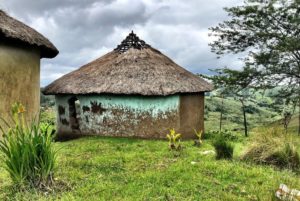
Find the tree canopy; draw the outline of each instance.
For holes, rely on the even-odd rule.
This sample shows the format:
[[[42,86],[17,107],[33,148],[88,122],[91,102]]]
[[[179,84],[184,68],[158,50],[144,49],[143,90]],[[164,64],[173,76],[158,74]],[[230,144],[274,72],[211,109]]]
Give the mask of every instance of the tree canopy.
[[[271,87],[276,86],[280,83],[288,84],[292,88],[299,88],[300,70],[300,0],[274,0],[270,1],[256,0],[246,0],[244,5],[225,9],[228,13],[231,19],[222,23],[215,27],[211,28],[212,35],[217,37],[217,40],[210,44],[213,52],[218,54],[248,52],[248,56],[245,59],[244,73],[246,72],[248,83],[242,82],[251,86],[263,85]]]
[[[225,8],[229,15],[230,19],[219,24],[218,26],[210,28],[211,35],[217,39],[210,44],[212,52],[221,55],[231,53],[235,54],[244,52],[247,56],[244,57],[244,66],[242,70],[233,70],[226,68],[217,70],[218,75],[214,77],[215,83],[219,83],[227,85],[237,85],[243,88],[249,87],[258,88],[269,88],[281,86],[281,91],[277,95],[286,99],[286,101],[300,104],[299,97],[300,99],[300,0],[245,0],[243,5],[229,8]]]

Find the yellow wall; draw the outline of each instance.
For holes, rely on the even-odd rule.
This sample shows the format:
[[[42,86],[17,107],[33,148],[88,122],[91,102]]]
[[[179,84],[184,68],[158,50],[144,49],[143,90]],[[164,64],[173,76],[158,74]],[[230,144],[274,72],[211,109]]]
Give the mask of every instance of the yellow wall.
[[[40,98],[40,53],[38,49],[29,48],[12,46],[5,44],[0,44],[0,116],[5,118],[5,120],[9,118],[11,106],[14,102],[18,101],[25,105],[27,111],[28,119],[29,120],[36,116],[39,112]]]

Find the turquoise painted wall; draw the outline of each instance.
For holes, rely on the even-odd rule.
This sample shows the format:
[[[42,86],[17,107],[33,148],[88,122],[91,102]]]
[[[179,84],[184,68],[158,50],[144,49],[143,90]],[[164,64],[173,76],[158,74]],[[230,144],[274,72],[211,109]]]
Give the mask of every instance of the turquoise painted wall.
[[[179,123],[179,109],[180,99],[179,95],[163,96],[137,96],[115,95],[88,95],[84,96],[76,96],[80,103],[80,107],[77,107],[77,111],[79,123],[80,132],[86,134],[114,135],[118,136],[127,135],[135,136],[140,134],[135,133],[138,129],[142,130],[141,124],[147,124],[143,128],[148,129],[159,129],[151,127],[155,127],[156,121],[162,122],[165,121],[165,124],[171,124],[173,125],[165,125],[166,128],[176,127]],[[75,133],[72,130],[70,125],[68,100],[74,96],[68,95],[64,96],[56,96],[56,103],[57,107],[64,107],[64,114],[58,115],[57,124],[59,133]],[[159,125],[162,129],[166,130],[163,125]],[[155,133],[159,131],[151,131]],[[142,131],[140,135],[144,135]],[[173,120],[170,122],[170,118]]]
[[[157,96],[153,97],[153,96],[149,97],[141,96],[115,96],[104,95],[100,96],[84,96],[76,97],[79,99],[82,106],[90,106],[91,102],[96,101],[102,103],[103,108],[112,108],[116,107],[121,108],[119,107],[125,108],[136,111],[136,112],[151,111],[151,113],[155,118],[160,113],[172,110],[177,110],[179,105],[179,97],[178,95],[168,96],[167,97]]]

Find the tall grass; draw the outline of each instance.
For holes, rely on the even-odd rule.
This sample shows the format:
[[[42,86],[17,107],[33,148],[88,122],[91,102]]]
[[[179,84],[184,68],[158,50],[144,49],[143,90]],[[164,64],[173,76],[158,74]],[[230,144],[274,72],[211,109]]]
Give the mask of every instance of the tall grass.
[[[226,137],[222,135],[222,133],[221,131],[215,139],[214,138],[213,145],[214,146],[216,153],[216,159],[232,159],[233,155],[234,145],[226,139]]]
[[[280,168],[284,168],[291,169],[296,171],[300,171],[300,157],[298,152],[296,148],[299,144],[296,139],[292,134],[286,134],[284,130],[279,128],[270,128],[268,129],[260,130],[252,137],[250,142],[248,148],[242,156],[243,160],[251,161],[260,164],[265,164],[275,166]]]
[[[53,130],[47,125],[41,125],[38,123],[34,122],[29,125],[26,123],[24,115],[25,111],[24,107],[18,103],[12,107],[13,119],[13,125],[11,125],[6,121],[2,119],[8,128],[8,129],[1,128],[3,136],[0,142],[0,150],[4,155],[5,167],[9,174],[14,184],[21,187],[25,187],[27,186],[41,188],[47,187],[53,183],[53,174],[56,157],[56,152],[53,147]]]

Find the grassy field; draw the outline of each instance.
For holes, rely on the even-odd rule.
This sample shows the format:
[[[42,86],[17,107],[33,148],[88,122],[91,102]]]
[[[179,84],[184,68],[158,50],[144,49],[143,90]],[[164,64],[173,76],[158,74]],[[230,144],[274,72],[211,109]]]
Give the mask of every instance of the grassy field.
[[[29,189],[23,192],[13,188],[7,172],[4,170],[2,160],[0,164],[0,200],[270,200],[281,182],[295,188],[300,186],[299,175],[286,170],[282,171],[266,166],[259,166],[239,161],[239,156],[244,147],[244,143],[236,143],[233,161],[215,160],[214,154],[203,155],[202,151],[213,150],[210,140],[206,140],[201,148],[192,146],[192,141],[183,142],[184,148],[180,156],[176,157],[169,151],[167,141],[156,141],[120,138],[89,137],[65,142],[56,142],[55,146],[59,151],[55,177],[58,185],[56,192],[44,193]]]
[[[149,140],[101,137],[90,137],[63,142],[55,142],[55,146],[58,151],[58,155],[55,176],[56,184],[53,191],[42,192],[32,189],[20,190],[14,188],[7,172],[4,168],[3,160],[0,161],[0,200],[126,200],[164,200],[168,201],[185,200],[273,200],[274,193],[281,183],[287,184],[291,188],[299,189],[300,183],[300,174],[287,170],[280,170],[269,166],[257,165],[241,161],[240,157],[247,147],[249,139],[243,137],[242,113],[239,102],[232,98],[225,98],[223,106],[225,111],[223,123],[223,129],[234,130],[239,139],[233,142],[235,146],[233,160],[216,160],[214,154],[203,154],[204,151],[213,150],[211,138],[204,140],[204,144],[199,148],[194,146],[191,140],[182,142],[184,147],[179,157],[168,149],[168,142],[164,140]],[[251,101],[249,105],[254,105],[254,112],[247,114],[251,137],[261,128],[280,125],[280,116],[269,108]],[[218,130],[221,101],[219,97],[206,97],[206,112],[205,117],[206,131]],[[55,110],[47,104],[42,107],[41,121],[55,125]],[[298,127],[298,117],[294,116],[289,126],[289,131],[295,133]],[[295,137],[296,141],[300,143],[300,138]],[[297,150],[300,151],[300,145]]]

